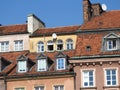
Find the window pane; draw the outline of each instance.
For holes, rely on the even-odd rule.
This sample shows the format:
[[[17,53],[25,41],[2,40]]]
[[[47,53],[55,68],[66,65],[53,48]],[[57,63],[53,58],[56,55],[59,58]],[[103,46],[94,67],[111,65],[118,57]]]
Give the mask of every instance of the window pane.
[[[26,72],[26,61],[18,61],[18,71],[21,72]]]
[[[57,59],[57,69],[60,70],[65,69],[65,58],[61,58]]]
[[[94,83],[93,80],[94,82],[93,78],[94,80],[93,75],[93,71],[83,71],[83,79],[84,85],[85,87],[94,86]]]
[[[38,71],[46,71],[47,64],[46,63],[46,59],[40,59],[42,60],[38,60]]]
[[[106,70],[106,79],[107,85],[112,86],[112,85],[116,85],[116,70],[114,69],[110,69],[112,70]]]
[[[23,50],[23,40],[17,40],[16,42],[15,40],[15,44],[14,47],[15,45],[14,49],[15,47],[15,51],[19,51]]]

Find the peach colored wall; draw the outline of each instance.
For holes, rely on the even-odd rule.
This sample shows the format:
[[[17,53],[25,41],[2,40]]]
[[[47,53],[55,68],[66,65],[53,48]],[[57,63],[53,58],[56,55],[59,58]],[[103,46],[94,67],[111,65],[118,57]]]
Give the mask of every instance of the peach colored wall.
[[[119,65],[118,61],[114,62],[111,63],[111,64],[108,62],[105,63],[101,65],[98,63],[94,65],[90,64],[91,65],[85,65],[79,66],[80,64],[74,67],[74,72],[76,72],[76,90],[80,90],[80,88],[82,88],[81,90],[119,90],[120,88],[118,88],[120,85],[120,63]],[[82,70],[94,70],[95,72],[95,87],[97,87],[97,89],[91,89],[85,88],[87,89],[83,88],[82,84]],[[106,87],[108,88],[103,88],[105,85],[105,80],[104,82],[105,78],[104,71],[106,69],[116,69],[118,74],[117,75],[118,85],[115,87],[111,87],[113,88],[109,87],[110,88]],[[112,58],[112,60],[115,60],[115,58]],[[102,62],[102,59],[101,60]]]
[[[53,79],[55,78],[49,79],[37,79],[37,77],[35,81],[35,77],[33,80],[27,80],[17,81],[13,81],[7,82],[7,90],[14,90],[14,88],[21,87],[25,87],[25,90],[34,90],[34,87],[37,86],[44,86],[45,89],[43,90],[54,90],[53,86],[54,88],[54,85],[64,85],[64,90],[74,90],[74,78],[73,77],[69,77],[67,78],[59,78]]]
[[[23,40],[23,45],[24,43],[23,48],[25,50],[29,50],[29,34],[17,34],[15,35],[8,35],[0,36],[0,42],[5,41],[9,41],[9,51],[14,51],[14,41],[17,40]]]

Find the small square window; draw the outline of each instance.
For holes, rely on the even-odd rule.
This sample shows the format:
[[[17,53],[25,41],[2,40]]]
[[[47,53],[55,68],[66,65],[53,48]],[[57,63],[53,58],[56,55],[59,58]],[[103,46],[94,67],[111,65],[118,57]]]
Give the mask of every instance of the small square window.
[[[3,42],[0,42],[0,52],[8,52],[9,50],[9,42],[7,41]]]
[[[14,44],[14,50],[17,51],[22,51],[23,49],[23,40],[18,40],[14,41],[15,46]]]

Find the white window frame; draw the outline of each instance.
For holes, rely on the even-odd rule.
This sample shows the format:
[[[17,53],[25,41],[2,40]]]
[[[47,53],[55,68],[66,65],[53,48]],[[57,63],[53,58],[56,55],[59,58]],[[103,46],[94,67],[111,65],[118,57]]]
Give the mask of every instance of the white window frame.
[[[55,50],[59,51],[63,50],[63,41],[62,40],[58,40],[56,44],[57,44],[57,49]],[[62,49],[60,49],[59,50],[58,45],[62,45]]]
[[[8,52],[9,50],[9,41],[2,41],[4,42],[0,42],[0,52]]]
[[[57,70],[65,70],[65,67],[66,67],[66,61],[65,58],[57,58],[57,61],[56,62],[58,63],[56,65],[57,65]],[[63,67],[61,67],[59,66],[59,60],[61,60],[62,59],[63,60],[63,65],[62,65]],[[60,61],[60,64],[61,64],[61,61]],[[60,67],[60,68],[59,67]]]
[[[110,39],[108,40],[107,41],[107,50],[117,50],[118,48],[118,40],[117,39]],[[114,47],[113,43],[114,45],[114,40],[115,40],[116,46]],[[108,47],[111,46],[111,48]]]
[[[47,71],[47,63],[46,59],[41,59],[37,61],[37,65],[38,63],[37,67],[37,71]]]
[[[54,44],[52,40],[49,40],[47,43],[47,51],[50,52],[54,51]],[[49,45],[53,46],[53,50],[49,50],[48,47]]]
[[[24,44],[23,40],[15,40],[14,43],[14,51],[20,51],[24,50]],[[21,43],[22,41],[22,45]]]
[[[85,69],[81,70],[81,79],[82,87],[95,87],[95,69]],[[93,77],[92,75],[93,79],[93,84],[94,85],[90,86],[90,80],[87,81],[88,85],[89,86],[85,86],[84,83],[85,82],[84,78],[85,80],[84,76],[84,72],[89,72],[92,71],[93,73]],[[89,78],[89,76],[86,77]]]
[[[27,70],[27,61],[21,60],[19,61],[18,62],[18,72],[21,73],[28,71]]]
[[[57,89],[58,90],[61,90],[61,87],[63,87],[63,90],[65,90],[64,87],[64,85],[54,85],[54,86],[54,90],[57,90],[55,89],[56,87]]]
[[[71,39],[67,39],[66,42],[66,49],[69,50],[73,50],[74,49],[73,44],[73,40]]]
[[[36,90],[36,88],[40,88],[39,89],[40,90],[44,90],[44,86],[38,86],[34,87],[34,90]],[[37,89],[37,90],[38,90],[38,89]]]
[[[105,82],[104,80],[105,86],[117,86],[118,84],[118,68],[104,68],[104,76],[105,80],[104,78]],[[111,82],[113,81],[111,79],[110,82],[111,84],[109,85],[107,84],[107,80],[106,76],[107,78],[106,71],[107,70],[116,70],[116,85],[113,85]],[[111,75],[111,71],[110,74]],[[111,77],[113,76],[109,76]]]
[[[40,40],[37,44],[37,52],[44,52],[44,43],[41,41]]]

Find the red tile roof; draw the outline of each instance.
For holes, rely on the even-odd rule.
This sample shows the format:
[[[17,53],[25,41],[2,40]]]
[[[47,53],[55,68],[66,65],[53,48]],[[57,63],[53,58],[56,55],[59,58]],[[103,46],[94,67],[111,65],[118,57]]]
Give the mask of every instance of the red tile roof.
[[[0,53],[0,57],[2,57],[6,60],[11,62],[11,64],[4,69],[1,73],[5,72],[3,73],[9,73],[10,77],[12,74],[12,76],[16,76],[23,75],[27,73],[28,74],[33,74],[44,73],[42,74],[48,73],[55,72],[53,73],[58,72],[69,72],[71,68],[67,70],[57,71],[56,72],[55,63],[56,58],[55,57],[58,52],[46,52],[44,53],[49,59],[53,61],[53,62],[48,71],[46,72],[37,72],[36,70],[37,64],[34,64],[30,70],[28,72],[24,73],[20,74],[22,73],[16,73],[17,71],[17,59],[20,55],[24,55],[24,56],[28,57],[29,61],[30,59],[31,61],[36,63],[36,60],[38,59],[36,59],[39,54],[40,53],[31,53],[28,51],[21,51],[17,52],[14,52]],[[68,57],[73,57],[75,53],[75,50],[71,50],[67,51],[63,51],[64,54],[68,55]]]
[[[44,34],[49,35],[53,33],[69,33],[74,32],[80,28],[80,25],[76,26],[67,26],[63,27],[49,28],[42,28],[37,30],[33,33],[34,37],[36,35],[43,35]]]
[[[4,26],[0,26],[0,35],[5,35],[16,34],[27,33],[27,24],[20,24],[18,25],[14,25]]]
[[[88,30],[103,29],[107,29],[112,28],[110,29],[115,28],[120,28],[120,18],[119,20],[120,16],[120,11],[108,11],[110,12],[105,12],[98,16],[94,17],[89,21],[83,24],[80,29],[83,30]]]

